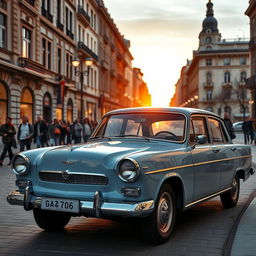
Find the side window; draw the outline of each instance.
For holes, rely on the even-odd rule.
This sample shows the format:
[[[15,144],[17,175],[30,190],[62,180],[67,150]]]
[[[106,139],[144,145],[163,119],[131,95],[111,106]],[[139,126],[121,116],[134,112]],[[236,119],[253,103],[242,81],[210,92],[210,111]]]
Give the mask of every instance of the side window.
[[[193,119],[192,117],[192,122],[194,129],[195,135],[195,139],[197,136],[204,135],[207,137],[207,143],[209,143],[209,138],[207,130],[205,118],[201,117],[194,117]]]
[[[116,118],[112,118],[111,121],[110,119],[106,128],[104,136],[109,137],[113,136],[117,136],[121,134],[121,130],[123,125],[123,119]]]
[[[141,123],[136,123],[135,120],[127,120],[127,124],[125,130],[125,135],[133,135],[142,136],[142,134]]]
[[[194,130],[192,120],[190,123],[189,139],[189,143],[195,143],[196,141],[195,133]]]
[[[219,121],[215,119],[209,118],[208,121],[209,119],[209,124],[211,135],[212,135],[213,143],[224,143],[224,139],[223,137],[221,125],[220,121]]]

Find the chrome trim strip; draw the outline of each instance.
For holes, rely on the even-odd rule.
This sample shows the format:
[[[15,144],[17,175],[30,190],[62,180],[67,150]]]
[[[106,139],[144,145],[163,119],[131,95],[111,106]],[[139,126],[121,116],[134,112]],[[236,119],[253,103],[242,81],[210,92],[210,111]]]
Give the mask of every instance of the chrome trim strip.
[[[80,201],[80,214],[84,214],[87,216],[97,217],[96,214],[100,216],[124,216],[135,217],[147,215],[153,212],[154,208],[154,200],[145,201],[141,202],[128,202],[118,203],[104,202],[102,197],[99,202],[87,201]],[[24,201],[24,195],[18,191],[13,191],[8,195],[7,200],[9,204],[14,205],[22,205],[23,207]],[[41,203],[42,197],[37,197],[30,194],[29,197],[30,198],[29,205],[32,208],[41,208]],[[96,196],[95,194],[94,200],[98,200],[100,196],[100,191],[96,191]]]
[[[200,199],[191,203],[186,205],[185,208],[188,208],[194,205],[207,200],[216,196],[220,194],[228,191],[232,189],[232,187],[230,187],[228,188],[223,190],[208,196]]]
[[[103,174],[87,173],[74,172],[68,171],[69,174],[74,175],[85,175],[96,176],[103,177],[107,178],[107,176]],[[41,170],[43,171],[39,171],[39,173],[49,173],[49,174],[53,173],[58,174],[62,174],[63,171],[51,170]]]
[[[252,158],[252,156],[250,155],[245,155],[247,156],[242,156],[230,158],[214,160],[210,161],[203,162],[192,164],[177,166],[169,168],[157,170],[146,172],[145,175],[158,173],[163,172],[169,171],[177,169],[186,168],[194,166],[198,166],[208,164],[227,161],[238,159],[248,158]]]

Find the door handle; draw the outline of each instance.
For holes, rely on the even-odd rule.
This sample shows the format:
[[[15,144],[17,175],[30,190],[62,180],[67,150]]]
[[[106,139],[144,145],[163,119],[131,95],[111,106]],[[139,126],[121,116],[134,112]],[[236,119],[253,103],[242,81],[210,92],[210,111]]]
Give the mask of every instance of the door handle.
[[[232,151],[236,151],[238,149],[236,148],[231,148]]]
[[[215,153],[217,153],[221,150],[219,149],[213,149],[214,154]]]

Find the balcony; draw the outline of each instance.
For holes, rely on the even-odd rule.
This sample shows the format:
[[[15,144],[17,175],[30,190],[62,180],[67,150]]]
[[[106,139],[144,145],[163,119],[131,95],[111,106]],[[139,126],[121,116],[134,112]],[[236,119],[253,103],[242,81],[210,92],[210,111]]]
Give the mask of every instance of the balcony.
[[[36,72],[43,74],[45,74],[45,70],[44,66],[38,63],[31,60],[32,59],[24,58],[20,57],[19,60],[19,66],[25,68],[29,69]]]
[[[232,87],[232,82],[226,81],[225,80],[222,84],[223,87]]]
[[[62,31],[64,31],[64,25],[58,20],[56,20],[56,24],[57,28],[61,30]]]
[[[42,16],[46,17],[50,22],[53,22],[53,15],[47,10],[43,7],[42,6],[41,11]]]
[[[74,34],[73,34],[71,30],[70,32],[70,30],[66,28],[66,35],[69,36],[73,41],[74,39]]]
[[[81,5],[78,5],[78,10],[77,15],[79,20],[83,22],[84,25],[89,26],[90,26],[90,17],[86,11],[85,11]]]
[[[203,85],[205,89],[212,89],[214,87],[214,83],[211,81],[207,81],[206,83],[205,81]]]
[[[98,56],[90,49],[82,42],[80,40],[78,43],[78,50],[80,50],[87,55],[88,55],[93,58],[97,61],[98,61]]]

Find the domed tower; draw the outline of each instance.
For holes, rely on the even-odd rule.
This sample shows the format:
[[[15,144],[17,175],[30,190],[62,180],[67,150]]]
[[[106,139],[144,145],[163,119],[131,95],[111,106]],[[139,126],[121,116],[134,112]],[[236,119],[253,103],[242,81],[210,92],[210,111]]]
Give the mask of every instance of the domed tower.
[[[199,47],[205,47],[205,49],[210,49],[214,46],[213,45],[221,41],[221,34],[219,33],[218,26],[218,22],[216,18],[214,17],[213,4],[211,1],[212,0],[208,0],[210,1],[205,5],[207,6],[206,17],[203,21],[202,26],[202,30],[199,35]]]

